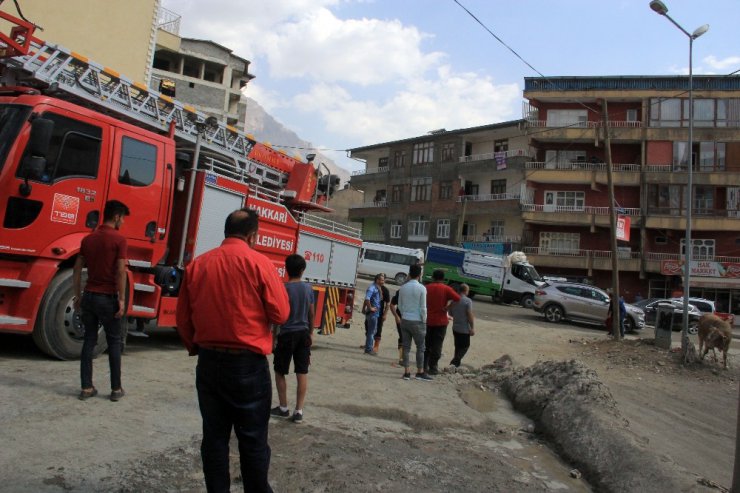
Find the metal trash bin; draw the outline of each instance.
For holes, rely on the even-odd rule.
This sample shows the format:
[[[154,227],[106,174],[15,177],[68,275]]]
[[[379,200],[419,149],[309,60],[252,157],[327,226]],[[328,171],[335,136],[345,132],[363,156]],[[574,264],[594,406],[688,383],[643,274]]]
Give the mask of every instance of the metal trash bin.
[[[655,346],[665,349],[670,349],[672,340],[672,331],[674,324],[674,320],[675,308],[669,305],[660,305],[657,309],[655,327]]]

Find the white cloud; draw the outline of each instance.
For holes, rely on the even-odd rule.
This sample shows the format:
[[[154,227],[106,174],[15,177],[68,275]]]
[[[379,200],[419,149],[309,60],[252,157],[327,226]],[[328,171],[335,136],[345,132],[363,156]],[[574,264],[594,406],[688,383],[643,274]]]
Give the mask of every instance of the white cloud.
[[[731,56],[721,59],[719,59],[711,54],[710,56],[705,57],[702,61],[714,70],[723,71],[730,69],[735,70],[740,68],[740,56]]]

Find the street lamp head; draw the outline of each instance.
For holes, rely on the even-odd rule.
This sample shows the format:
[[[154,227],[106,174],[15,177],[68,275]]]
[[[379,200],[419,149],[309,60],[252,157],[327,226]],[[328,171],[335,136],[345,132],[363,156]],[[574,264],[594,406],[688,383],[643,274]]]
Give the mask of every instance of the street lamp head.
[[[709,26],[710,25],[706,24],[701,26],[694,31],[691,36],[692,39],[696,39],[707,32],[709,30]]]
[[[666,15],[668,11],[668,9],[664,3],[660,0],[652,0],[649,5],[652,10],[661,15]]]

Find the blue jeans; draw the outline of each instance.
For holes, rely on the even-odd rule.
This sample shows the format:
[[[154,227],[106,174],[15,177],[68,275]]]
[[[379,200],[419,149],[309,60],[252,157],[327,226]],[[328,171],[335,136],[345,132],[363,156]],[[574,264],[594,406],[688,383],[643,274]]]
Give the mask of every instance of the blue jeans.
[[[111,390],[117,390],[121,388],[121,355],[122,349],[121,318],[114,318],[119,308],[117,295],[111,295],[84,291],[80,304],[81,312],[81,319],[84,329],[84,338],[81,359],[81,388],[86,389],[93,387],[93,353],[98,340],[98,327],[102,323],[105,333],[107,342],[110,373]]]
[[[373,351],[375,335],[377,330],[378,318],[377,312],[372,315],[366,315],[365,320],[366,337],[365,352],[369,352]]]
[[[268,442],[268,426],[272,393],[271,380],[267,357],[246,351],[236,354],[200,348],[196,376],[196,386],[203,423],[203,437],[201,445],[201,454],[207,492],[228,492],[230,488],[229,459],[229,443],[233,427],[238,442],[242,479],[245,492],[272,492],[268,479],[271,451]]]

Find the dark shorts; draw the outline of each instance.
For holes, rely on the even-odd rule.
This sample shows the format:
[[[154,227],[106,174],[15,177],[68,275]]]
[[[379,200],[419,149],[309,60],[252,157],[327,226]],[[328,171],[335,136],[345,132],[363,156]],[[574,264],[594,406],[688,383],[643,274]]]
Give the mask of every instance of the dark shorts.
[[[282,333],[278,335],[278,339],[274,354],[273,364],[275,372],[282,375],[289,374],[290,363],[292,358],[294,365],[294,372],[297,374],[307,374],[310,363],[310,352],[311,339],[308,330],[301,330],[301,331]]]

